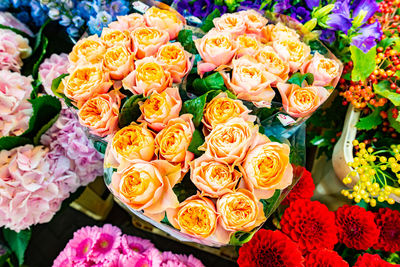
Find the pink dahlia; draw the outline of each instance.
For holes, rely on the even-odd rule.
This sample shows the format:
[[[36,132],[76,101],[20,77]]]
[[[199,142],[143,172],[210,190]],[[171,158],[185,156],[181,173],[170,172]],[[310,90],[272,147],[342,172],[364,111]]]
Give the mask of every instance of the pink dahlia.
[[[67,246],[58,256],[54,261],[52,267],[74,267],[74,263],[72,260],[73,256],[73,252],[70,247]]]
[[[187,256],[183,255],[175,254],[171,252],[163,252],[162,255],[162,261],[160,266],[165,267],[204,267],[204,266],[201,261],[196,258],[192,255]]]
[[[53,54],[42,63],[39,68],[39,76],[43,86],[47,94],[52,95],[54,95],[51,89],[52,81],[56,78],[62,74],[68,73],[68,65],[69,67],[68,55],[64,53],[63,53],[59,55],[57,54]]]
[[[136,253],[132,253],[124,255],[120,255],[120,258],[118,263],[118,267],[140,267],[144,266],[153,267],[157,267],[161,266],[162,257],[160,252],[156,249],[155,248],[151,248],[146,251],[146,252],[142,254]]]
[[[105,224],[102,228],[94,227],[95,231],[99,232],[98,233],[98,237],[92,248],[89,255],[90,259],[96,263],[103,262],[109,258],[113,258],[120,253],[118,249],[120,245],[121,239],[121,230],[117,227],[113,226],[109,224]]]
[[[23,32],[32,37],[34,36],[31,30],[24,24],[12,15],[11,13],[7,12],[0,12],[0,24],[3,25],[11,27],[19,30]]]
[[[32,78],[23,76],[21,74],[12,72],[5,70],[0,70],[0,132],[1,136],[20,135],[28,128],[29,120],[32,114],[32,105],[28,102],[31,92],[33,89],[31,85]]]
[[[32,51],[29,45],[29,40],[21,36],[10,30],[0,29],[0,70],[6,70],[19,71],[23,63],[21,59],[28,57]]]
[[[72,252],[72,260],[74,263],[79,262],[87,262],[90,254],[93,249],[95,244],[99,238],[100,234],[96,228],[87,226],[80,229],[74,233],[73,239],[70,240],[67,245],[67,248],[70,248]]]
[[[154,248],[153,242],[152,244],[150,240],[143,239],[135,236],[123,235],[121,239],[121,245],[122,253],[125,254],[129,254],[133,251],[140,253],[143,253],[149,249]]]

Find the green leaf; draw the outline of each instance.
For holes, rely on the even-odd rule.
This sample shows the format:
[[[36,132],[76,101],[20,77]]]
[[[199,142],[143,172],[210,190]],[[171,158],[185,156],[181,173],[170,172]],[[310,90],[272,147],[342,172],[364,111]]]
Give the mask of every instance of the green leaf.
[[[33,112],[32,116],[29,121],[29,127],[21,136],[34,139],[39,140],[41,135],[51,126],[50,122],[54,123],[59,114],[61,110],[61,103],[56,97],[48,95],[44,95],[37,98],[28,101],[32,104]]]
[[[328,53],[328,51],[323,45],[320,41],[316,40],[313,40],[308,43],[308,44],[313,52],[314,51],[315,51],[321,54],[322,55],[324,55]]]
[[[396,130],[396,131],[400,133],[400,116],[397,117],[397,119],[393,118],[393,109],[391,108],[388,113],[389,113],[388,116],[388,120],[390,124],[390,126]]]
[[[42,49],[40,53],[39,57],[35,63],[33,67],[32,74],[32,75],[34,79],[38,79],[38,73],[39,67],[43,60],[45,56],[47,50],[48,42],[48,38],[44,36],[43,39],[44,40],[42,44]]]
[[[319,147],[329,145],[329,141],[323,136],[316,136],[309,142],[312,144]]]
[[[73,105],[71,100],[62,93],[61,93],[57,91],[59,86],[63,79],[69,75],[69,73],[65,73],[67,74],[62,74],[56,78],[52,81],[51,89],[54,95],[62,99],[64,99],[65,104],[70,107],[77,109],[77,107]]]
[[[193,115],[193,116],[192,120],[196,128],[200,125],[203,115],[203,111],[205,107],[207,101],[207,97],[208,93],[213,91],[210,91],[196,98],[189,100],[186,101],[183,105],[181,112],[181,114],[185,114],[188,113]]]
[[[0,151],[3,150],[10,150],[16,147],[23,146],[27,144],[31,144],[32,142],[29,138],[18,136],[6,136],[0,138]]]
[[[204,78],[197,78],[193,81],[193,85],[194,93],[200,95],[212,90],[219,90],[226,91],[227,89],[225,86],[223,78],[220,73],[216,72]]]
[[[214,27],[213,20],[213,19],[221,16],[221,14],[220,12],[217,8],[213,10],[213,12],[208,15],[204,21],[202,26],[200,27],[204,32],[208,32],[210,30]]]
[[[160,222],[165,224],[169,226],[174,228],[172,224],[170,223],[168,219],[167,215],[166,213],[164,217]]]
[[[270,213],[274,208],[279,197],[280,197],[281,192],[282,191],[278,189],[274,192],[273,196],[268,199],[260,199],[260,201],[263,205],[264,216],[268,217]]]
[[[106,149],[107,145],[107,143],[102,141],[94,141],[93,144],[95,149],[99,152],[103,154],[105,154]]]
[[[383,107],[377,107],[374,111],[367,116],[360,119],[357,123],[356,125],[357,129],[362,130],[370,130],[379,125],[383,122],[382,118],[380,115],[380,111],[383,110]]]
[[[189,171],[183,178],[180,183],[177,184],[172,188],[174,192],[177,197],[179,202],[181,202],[191,196],[196,195],[197,191],[197,189],[193,183],[191,181]]]
[[[57,115],[52,118],[49,122],[42,126],[34,137],[33,140],[34,145],[39,145],[40,143],[40,139],[43,134],[56,122],[60,114],[59,112]]]
[[[390,89],[390,82],[387,80],[385,80],[378,83],[379,84],[374,84],[374,92],[379,95],[389,99],[395,106],[400,106],[400,94],[398,94]]]
[[[258,230],[255,230],[251,232],[250,233],[242,231],[238,231],[236,232],[232,235],[231,236],[229,244],[235,246],[240,246],[244,244],[245,243],[249,242],[257,231]]]
[[[10,248],[16,255],[20,266],[24,263],[24,256],[25,252],[30,240],[31,236],[31,230],[23,230],[19,232],[18,233],[9,229],[5,228],[3,230],[3,235],[5,239],[9,245]]]
[[[303,87],[303,82],[306,81],[308,85],[312,85],[314,80],[314,77],[312,73],[308,73],[304,74],[304,75],[298,72],[292,75],[288,81],[289,83],[299,85],[297,86]]]
[[[355,46],[350,46],[351,56],[353,63],[352,77],[352,81],[363,81],[374,71],[376,64],[375,58],[376,56],[376,47],[371,48],[368,53],[365,53],[357,47]]]
[[[199,151],[198,148],[200,146],[205,142],[205,139],[203,133],[197,129],[195,129],[194,133],[193,131],[192,139],[188,148],[188,152],[189,151],[193,153],[197,156],[201,156],[204,152],[203,151]]]
[[[187,51],[193,54],[198,54],[195,44],[193,40],[193,32],[190,30],[184,29],[180,31],[178,35],[178,42],[180,42],[185,49]]]
[[[32,99],[37,97],[38,96],[38,92],[40,87],[42,83],[40,80],[34,80],[32,83],[33,90],[32,91],[30,95],[31,100]]]
[[[398,38],[386,38],[382,40],[381,40],[377,46],[378,47],[382,47],[383,49],[383,51],[385,51],[387,47],[391,46],[397,39],[398,41]]]
[[[45,28],[49,23],[51,20],[52,19],[47,19],[43,24],[39,30],[36,37],[35,42],[33,49],[33,53],[35,53],[39,47],[42,42],[43,36],[43,32]]]
[[[131,122],[135,121],[140,117],[141,113],[139,106],[139,102],[144,101],[146,98],[141,95],[132,95],[123,105],[120,113],[119,120],[119,127],[122,128],[131,124]]]
[[[22,31],[12,27],[1,24],[0,25],[0,29],[3,29],[10,30],[24,37],[25,38],[32,38],[29,35]]]

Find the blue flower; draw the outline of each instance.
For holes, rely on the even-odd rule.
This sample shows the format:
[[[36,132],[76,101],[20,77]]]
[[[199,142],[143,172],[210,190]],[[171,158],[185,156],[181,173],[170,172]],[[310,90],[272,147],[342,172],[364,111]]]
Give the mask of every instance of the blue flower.
[[[299,21],[303,23],[304,23],[310,20],[311,18],[310,11],[305,8],[301,6],[299,7],[293,7],[292,10],[291,17],[295,18]]]
[[[352,40],[351,44],[354,45],[360,49],[365,53],[367,53],[370,49],[376,45],[376,40],[380,40],[382,33],[381,26],[379,22],[375,22],[375,23],[367,25],[365,25],[359,28],[358,35],[352,38]]]
[[[75,27],[78,28],[82,27],[84,25],[85,21],[85,20],[78,16],[74,16],[76,17],[73,17],[72,21]]]
[[[39,1],[34,0],[30,2],[31,10],[31,15],[34,22],[36,26],[41,26],[46,21],[47,17],[47,10],[41,5]]]
[[[350,16],[350,10],[348,1],[344,0],[346,1],[339,1],[335,3],[335,6],[333,10],[332,9],[332,14],[328,16],[328,18],[327,25],[331,27],[334,30],[340,30],[346,33],[352,26],[352,22]]]
[[[324,29],[321,34],[320,36],[320,40],[324,41],[331,44],[333,42],[336,40],[336,35],[334,30]]]
[[[112,18],[110,14],[106,11],[101,11],[97,13],[96,18],[98,20],[105,26],[107,26],[111,21],[112,23]]]
[[[374,13],[378,11],[379,7],[375,0],[357,0],[353,3],[352,8],[354,11],[353,12],[353,18],[354,18],[360,14],[365,16],[363,20],[362,21],[364,24],[370,18],[374,15]]]
[[[76,10],[79,16],[86,20],[87,20],[91,17],[95,17],[96,15],[98,6],[97,6],[93,3],[89,1],[80,1],[78,5]]]
[[[67,28],[67,33],[72,37],[79,37],[79,29],[75,28],[77,27],[71,26]]]
[[[289,0],[278,0],[274,7],[273,6],[273,11],[277,13],[282,13],[288,9],[292,7],[292,5],[291,5]]]
[[[124,0],[115,0],[117,1],[112,1],[109,6],[108,10],[114,20],[118,16],[120,16],[128,14],[129,10],[129,2],[128,2]]]
[[[71,20],[68,16],[64,15],[61,15],[61,21],[60,19],[59,24],[65,27],[69,26],[71,24]]]
[[[11,4],[9,0],[0,0],[0,10],[2,11],[6,10],[10,7],[10,3]]]
[[[315,7],[319,6],[319,2],[321,1],[317,0],[305,0],[307,7],[311,10]]]
[[[90,17],[90,18],[87,25],[88,25],[88,27],[90,34],[94,34],[101,35],[102,27],[103,29],[103,24],[94,17]]]
[[[29,6],[29,2],[31,1],[27,0],[12,0],[12,5],[13,3],[14,8],[19,8],[25,6]]]

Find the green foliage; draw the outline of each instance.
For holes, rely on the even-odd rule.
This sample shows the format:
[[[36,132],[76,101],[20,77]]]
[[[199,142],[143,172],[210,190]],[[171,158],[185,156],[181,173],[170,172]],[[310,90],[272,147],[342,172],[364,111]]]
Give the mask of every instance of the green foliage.
[[[10,150],[14,148],[15,147],[21,146],[32,143],[31,139],[25,137],[17,136],[5,136],[0,138],[0,151],[3,150]]]
[[[276,205],[279,198],[281,194],[281,190],[277,189],[274,193],[273,196],[268,199],[260,199],[260,201],[263,205],[264,216],[269,216],[269,215],[277,205]]]
[[[208,32],[210,30],[214,27],[213,20],[213,19],[221,16],[221,14],[219,10],[218,9],[214,9],[214,11],[208,15],[204,21],[202,27],[201,25],[201,30],[205,31],[203,32]]]
[[[200,130],[196,129],[195,129],[194,133],[193,131],[192,139],[188,148],[188,152],[189,151],[193,153],[197,156],[201,156],[204,152],[203,151],[199,151],[198,148],[200,146],[205,142],[205,139],[203,134]]]
[[[60,98],[64,99],[64,101],[69,107],[73,107],[73,108],[77,109],[77,107],[73,105],[71,100],[62,93],[61,93],[57,91],[59,86],[63,79],[69,75],[68,73],[66,74],[62,74],[56,78],[52,81],[51,89],[54,95]]]
[[[356,125],[357,129],[362,130],[370,130],[376,127],[382,123],[383,121],[380,115],[380,111],[384,110],[383,109],[382,107],[378,107],[371,113],[367,116],[360,119],[359,121]]]
[[[24,37],[25,38],[30,38],[30,36],[24,32],[15,28],[1,24],[0,25],[0,29],[3,29],[10,30]]]
[[[196,195],[197,191],[197,189],[190,179],[190,175],[188,172],[183,178],[181,182],[177,184],[172,188],[174,192],[178,198],[179,202],[181,202],[191,196]]]
[[[31,236],[31,231],[29,230],[23,230],[19,232],[18,233],[9,229],[5,228],[3,228],[3,235],[6,241],[9,245],[11,250],[16,254],[19,264],[21,266],[24,262],[24,256],[25,252],[30,240]]]
[[[250,241],[255,233],[257,232],[257,229],[256,229],[251,232],[250,233],[242,231],[238,231],[236,232],[232,235],[231,236],[229,244],[235,246],[240,246]]]
[[[385,51],[387,47],[388,47],[395,43],[396,40],[398,40],[398,38],[386,38],[382,40],[381,40],[377,46],[378,47],[382,47],[383,49],[383,51]]]
[[[107,143],[102,141],[94,141],[93,144],[95,149],[99,152],[103,154],[105,154],[106,149],[107,145]]]
[[[400,116],[399,116],[395,119],[394,117],[393,119],[393,114],[392,110],[394,109],[390,108],[388,114],[388,120],[389,122],[391,127],[395,129],[396,131],[400,133]]]
[[[160,222],[165,224],[171,227],[173,227],[173,226],[169,221],[167,216],[166,213],[164,217]]]
[[[196,128],[200,125],[203,115],[203,111],[207,101],[207,96],[211,91],[208,92],[196,98],[189,100],[184,103],[182,108],[181,113],[182,114],[188,113],[193,115],[193,116],[192,120]]]
[[[178,35],[178,42],[180,42],[185,49],[187,51],[193,54],[198,54],[195,44],[193,40],[193,32],[190,30],[184,29],[180,31]]]
[[[376,64],[375,58],[376,56],[376,47],[371,48],[369,52],[365,53],[361,50],[355,46],[350,46],[351,58],[353,62],[353,68],[351,76],[353,82],[354,81],[363,81],[374,71]]]
[[[132,95],[123,105],[120,113],[119,120],[119,127],[122,128],[126,126],[130,125],[131,122],[135,121],[140,117],[141,113],[139,106],[139,102],[144,101],[147,99],[141,95]]]
[[[220,73],[216,72],[204,78],[198,78],[193,81],[193,85],[194,93],[197,94],[204,94],[212,90],[219,90],[226,91],[227,89],[225,86],[223,78]]]
[[[312,85],[314,78],[313,74],[310,73],[302,74],[298,72],[292,75],[288,81],[289,83],[294,84],[295,84],[301,87],[303,86],[303,82],[306,81],[308,85]]]
[[[316,40],[313,40],[308,43],[308,44],[313,52],[314,51],[315,51],[321,54],[322,55],[324,55],[328,53],[328,51],[323,45],[320,41]]]
[[[48,38],[44,36],[43,39],[41,52],[40,50],[39,58],[36,61],[33,67],[32,74],[32,75],[34,79],[38,79],[39,78],[38,75],[39,67],[42,62],[43,61],[47,51],[48,43],[49,43]]]
[[[389,99],[395,106],[400,106],[400,94],[398,94],[390,89],[390,82],[387,80],[385,80],[378,83],[379,84],[374,84],[374,92],[379,95]]]

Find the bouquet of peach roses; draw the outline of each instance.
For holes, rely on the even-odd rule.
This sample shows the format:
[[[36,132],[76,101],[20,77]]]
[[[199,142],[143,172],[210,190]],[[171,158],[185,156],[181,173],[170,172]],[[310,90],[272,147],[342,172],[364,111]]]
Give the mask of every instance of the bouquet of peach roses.
[[[325,101],[340,75],[342,65],[321,45],[328,57],[312,50],[295,30],[281,23],[267,25],[268,20],[255,11],[249,11],[230,14],[214,19],[215,28],[206,33],[186,26],[185,19],[172,9],[162,4],[151,7],[137,1],[139,10],[146,9],[143,15],[136,13],[121,17],[103,30],[101,36],[90,36],[79,41],[69,55],[70,66],[69,73],[53,80],[53,91],[78,110],[79,122],[85,126],[96,140],[97,147],[104,153],[105,181],[117,199],[136,215],[182,240],[217,246],[242,243],[249,240],[275,209],[301,175],[299,166],[304,163],[304,133],[296,130],[303,121]],[[279,89],[281,98],[274,102],[275,88]],[[281,127],[275,127],[278,121]]]

